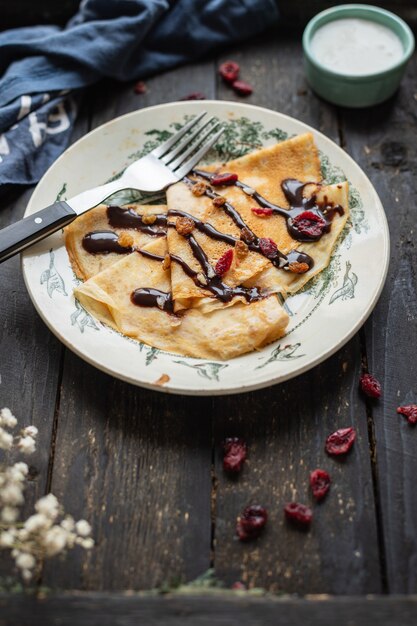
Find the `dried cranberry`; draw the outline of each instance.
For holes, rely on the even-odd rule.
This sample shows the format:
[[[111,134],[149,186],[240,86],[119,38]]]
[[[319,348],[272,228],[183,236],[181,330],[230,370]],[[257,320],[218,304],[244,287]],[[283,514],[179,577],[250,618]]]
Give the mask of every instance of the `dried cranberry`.
[[[236,581],[238,582],[233,583],[231,587],[232,590],[239,590],[243,591],[247,590],[247,589],[246,585],[242,582],[240,581]]]
[[[325,470],[317,469],[312,471],[310,475],[310,485],[312,489],[313,495],[317,500],[321,500],[325,497],[328,492],[330,488],[330,482],[331,482],[329,474]]]
[[[233,249],[228,249],[220,258],[217,262],[215,267],[215,271],[218,276],[222,276],[230,269],[233,259]]]
[[[417,422],[417,405],[415,404],[410,404],[412,405],[408,405],[402,406],[397,408],[397,413],[404,415],[407,419],[410,424],[416,424]]]
[[[287,519],[296,524],[303,527],[308,527],[311,523],[313,514],[311,509],[305,505],[295,502],[291,502],[286,504],[284,508],[285,515]]]
[[[225,82],[230,83],[234,83],[238,79],[240,68],[236,62],[232,61],[226,61],[219,66],[219,73]]]
[[[180,99],[183,101],[190,100],[204,100],[207,98],[206,97],[203,93],[199,92],[193,92],[189,94]]]
[[[360,376],[360,387],[364,394],[372,398],[380,398],[382,391],[381,386],[377,379],[372,375],[367,373]]]
[[[278,253],[278,250],[277,245],[272,239],[268,238],[260,238],[259,241],[259,245],[262,252],[267,258],[272,259],[276,257]]]
[[[269,216],[273,214],[273,212],[271,208],[267,208],[255,207],[250,210],[255,214],[262,217],[267,216]]]
[[[245,82],[244,81],[236,80],[236,81],[232,83],[233,90],[239,95],[243,96],[247,96],[251,94],[252,94],[253,90],[252,86]]]
[[[223,467],[225,471],[233,473],[239,473],[243,464],[247,457],[247,445],[242,439],[235,437],[232,438],[226,438],[223,444],[224,456],[223,463]]]
[[[134,92],[139,95],[147,92],[147,88],[145,83],[142,81],[138,81],[134,86]]]
[[[321,236],[326,225],[326,221],[320,216],[311,211],[304,211],[291,220],[293,225],[299,233],[308,237],[316,238]]]
[[[340,429],[336,431],[327,437],[325,447],[326,452],[331,455],[339,455],[346,454],[351,448],[355,440],[356,436],[356,431],[351,427],[347,427],[349,428]]]
[[[231,185],[235,184],[238,179],[238,178],[237,174],[229,173],[224,173],[222,174],[214,175],[211,179],[210,181],[213,186],[230,185]]]
[[[255,539],[259,536],[267,521],[267,512],[265,508],[259,505],[252,505],[245,508],[242,514],[238,519],[236,527],[236,531],[238,538],[242,541],[247,541]]]

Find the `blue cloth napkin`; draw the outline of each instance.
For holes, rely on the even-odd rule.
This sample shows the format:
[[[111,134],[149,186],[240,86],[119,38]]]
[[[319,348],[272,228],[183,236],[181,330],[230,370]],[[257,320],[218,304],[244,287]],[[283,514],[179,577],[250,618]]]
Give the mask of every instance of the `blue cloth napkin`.
[[[105,76],[124,81],[141,79],[155,73],[186,62],[195,60],[223,45],[239,41],[262,31],[279,17],[276,0],[84,0],[77,15],[62,29],[55,26],[39,26],[14,29],[0,33],[0,186],[35,183],[68,144],[77,110],[77,95],[80,89],[94,83]]]

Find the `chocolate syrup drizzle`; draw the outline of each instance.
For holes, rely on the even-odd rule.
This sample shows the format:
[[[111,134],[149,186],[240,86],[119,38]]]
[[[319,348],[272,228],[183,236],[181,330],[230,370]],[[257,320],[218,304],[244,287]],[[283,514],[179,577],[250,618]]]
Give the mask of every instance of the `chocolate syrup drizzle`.
[[[196,229],[212,238],[234,246],[239,239],[231,235],[220,232],[210,224],[202,221],[188,213],[177,209],[173,209],[168,212],[169,215],[186,217],[193,220]],[[314,263],[312,258],[308,255],[296,250],[294,250],[285,255],[281,253],[276,257],[268,260],[276,267],[286,269],[286,266],[292,263],[306,263],[310,270]],[[247,241],[247,245],[250,250],[264,255],[260,247],[258,238],[245,224],[244,228],[248,230],[248,232],[252,234],[255,239],[251,242]],[[168,227],[175,227],[175,223],[168,222]]]
[[[152,288],[139,288],[131,293],[131,302],[137,306],[148,307],[156,307],[165,312],[172,314],[174,313],[172,294],[171,292],[165,292]]]
[[[204,251],[191,234],[186,236],[195,257],[198,261],[202,268],[203,272],[198,272],[191,268],[182,258],[172,254],[170,256],[171,260],[179,264],[183,270],[193,281],[198,287],[209,291],[217,298],[223,302],[230,302],[235,296],[243,296],[247,302],[253,302],[261,299],[265,297],[256,287],[250,288],[240,287],[231,287],[222,282],[221,278],[215,273]],[[151,289],[137,289],[131,295],[131,300],[133,304],[141,306],[157,306],[161,309],[169,313],[173,313],[172,301],[172,294],[168,294],[165,302],[164,307],[160,306],[161,300],[156,300],[163,292]],[[164,257],[154,254],[142,249],[137,249],[137,252],[148,258],[159,261],[163,261]],[[155,297],[151,298],[152,293]],[[167,299],[169,295],[171,300]]]
[[[251,230],[235,207],[226,201],[221,207],[231,218],[241,231],[245,242],[248,245],[249,249],[267,257],[275,267],[289,270],[292,263],[302,263],[308,265],[308,270],[312,268],[314,264],[314,260],[308,254],[295,250],[291,251],[287,256],[278,249],[276,256],[272,257],[265,255],[260,245],[260,241],[256,234]],[[210,173],[199,170],[193,170],[193,173],[197,174],[210,181],[214,175]],[[245,185],[236,181],[235,185],[240,187],[244,190],[250,190],[250,195],[257,194],[258,197],[264,200],[257,192]],[[211,189],[206,189],[204,194],[213,199],[221,196]],[[270,203],[265,200],[268,204],[268,208],[273,208],[278,209],[284,213],[287,218],[288,211]],[[192,185],[196,182],[187,177],[183,177],[186,184]],[[209,232],[205,233],[210,236]]]
[[[135,248],[135,251],[141,254],[141,255],[151,259],[154,260],[162,262],[164,261],[164,257],[150,252],[139,248]]]
[[[127,209],[117,206],[109,206],[107,209],[107,216],[110,225],[115,228],[140,230],[142,232],[151,236],[165,236],[166,232],[167,216],[166,214],[159,214],[155,215],[155,221],[150,224],[144,224],[143,217],[131,209]],[[156,228],[161,225],[163,228]]]
[[[280,215],[286,219],[287,228],[290,235],[295,239],[302,242],[308,242],[315,241],[321,238],[323,234],[330,231],[332,220],[336,211],[340,215],[344,214],[343,206],[330,204],[326,202],[318,203],[316,194],[312,194],[309,198],[305,198],[303,194],[304,188],[309,185],[313,184],[317,186],[318,183],[307,182],[303,183],[295,179],[289,179],[282,181],[281,186],[290,208],[286,209],[275,204],[269,201],[262,196],[255,190],[239,181],[235,181],[234,185],[241,189],[245,193],[250,196],[263,208],[271,209],[273,213]],[[305,211],[310,211],[325,221],[325,225],[321,233],[313,236],[302,233],[297,229],[293,219]],[[240,228],[243,228],[242,223],[247,227],[240,216],[234,208],[234,210],[240,218],[240,222],[230,209],[231,205],[227,201],[224,206],[226,211]],[[194,169],[193,173],[209,181],[216,175],[203,170]],[[207,190],[206,195],[212,198],[218,195],[211,190]],[[187,178],[185,182],[193,184],[195,182]]]
[[[185,273],[194,280],[195,284],[199,287],[210,291],[215,297],[223,302],[230,302],[235,296],[243,296],[247,302],[253,302],[261,299],[265,297],[257,287],[250,288],[246,288],[242,286],[231,287],[222,282],[221,278],[216,274],[207,257],[204,251],[192,234],[185,236],[189,243],[194,256],[202,267],[204,280],[199,279],[199,273],[194,270],[179,257],[175,255],[171,255],[171,259],[180,264]]]
[[[256,234],[252,231],[243,219],[239,212],[227,201],[221,207],[225,212],[233,221],[239,229],[245,233],[245,242],[251,250],[265,256],[260,247],[259,243],[259,239]],[[288,265],[287,257],[281,251],[277,250],[277,255],[273,258],[267,257],[276,268],[283,268]],[[213,199],[220,195],[208,188],[204,193],[207,196]],[[188,184],[194,184],[194,181],[185,176],[184,181]],[[313,260],[308,255],[304,255],[310,260],[309,269],[313,264]],[[211,235],[207,231],[206,234]]]
[[[336,212],[343,216],[343,207],[325,202],[319,204],[315,193],[306,199],[303,194],[304,188],[311,183],[303,183],[294,179],[287,179],[282,182],[282,189],[291,208],[287,209],[269,202],[256,191],[238,180],[234,184],[251,197],[262,207],[271,209],[273,213],[285,217],[288,231],[293,238],[300,241],[309,242],[319,239],[325,232],[329,232],[332,220]],[[166,214],[158,214],[153,224],[145,224],[141,216],[131,209],[126,209],[116,206],[108,206],[107,213],[109,224],[115,228],[129,228],[138,230],[152,236],[165,236],[167,227],[175,227],[175,223],[168,221],[168,216],[186,217],[193,220],[196,229],[212,238],[234,246],[239,239],[231,235],[220,232],[213,226],[183,211],[173,209]],[[231,287],[222,282],[221,277],[216,274],[204,251],[192,234],[187,234],[186,238],[196,259],[202,268],[202,272],[195,271],[181,258],[174,254],[170,255],[171,260],[179,264],[198,287],[209,291],[222,302],[230,302],[235,296],[242,296],[249,303],[266,297],[257,287],[247,288],[241,286]],[[130,253],[134,250],[146,257],[162,262],[164,257],[136,248],[119,246],[117,233],[110,231],[95,231],[84,236],[82,243],[87,252],[94,254],[114,252],[120,254]],[[131,299],[133,304],[146,307],[156,307],[170,314],[174,313],[172,294],[151,288],[139,288],[132,292]],[[227,200],[221,207],[242,232],[242,237],[250,250],[266,256],[260,246],[258,237],[249,227],[240,214]],[[321,233],[312,237],[299,232],[293,219],[305,211],[311,211],[325,221],[325,225]],[[305,253],[295,250],[286,255],[279,251],[273,258],[267,257],[275,267],[286,269],[293,263],[305,263],[310,270],[314,263],[313,259]],[[200,170],[193,170],[194,174],[210,181],[214,174]],[[209,188],[203,193],[213,199],[220,196],[216,192]],[[184,181],[189,185],[194,185],[195,181],[185,177]]]
[[[82,241],[83,248],[90,254],[107,254],[109,253],[126,254],[133,252],[131,247],[123,247],[118,242],[118,234],[113,231],[95,231],[86,234],[83,238]]]

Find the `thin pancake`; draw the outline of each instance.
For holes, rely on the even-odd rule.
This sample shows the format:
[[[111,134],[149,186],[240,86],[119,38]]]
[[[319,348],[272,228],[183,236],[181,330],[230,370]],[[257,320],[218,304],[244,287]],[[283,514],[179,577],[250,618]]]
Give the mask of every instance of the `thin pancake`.
[[[225,309],[219,309],[204,315],[198,308],[187,311],[181,316],[171,315],[155,307],[136,306],[131,300],[131,293],[138,288],[149,288],[168,293],[170,288],[170,270],[164,270],[160,261],[155,261],[134,252],[79,286],[75,290],[75,295],[84,307],[96,318],[124,334],[166,351],[186,356],[225,360],[258,349],[282,336],[288,323],[288,317],[275,296],[269,297],[249,304],[236,304],[231,312]],[[161,238],[143,248],[149,253],[163,256],[167,250],[166,240]]]
[[[232,172],[237,174],[240,181],[257,191],[270,201],[284,208],[288,208],[288,203],[281,187],[282,180],[293,178],[303,182],[319,182],[321,175],[318,155],[312,134],[308,133],[257,151],[228,163],[217,169],[221,172]],[[266,219],[256,216],[251,209],[258,206],[254,199],[235,186],[215,188],[238,212],[248,226],[259,238],[272,238],[284,253],[300,245],[288,233],[285,218],[276,214]],[[208,223],[222,233],[226,233],[239,239],[241,231],[223,208],[214,206],[212,199],[206,196],[195,196],[187,184],[179,183],[167,189],[168,212],[181,210],[202,221]],[[244,284],[271,267],[270,260],[254,251],[250,251],[245,258],[239,258],[235,254],[232,266],[224,277],[224,282],[231,286]],[[183,271],[180,266],[175,266],[172,271],[173,295],[179,306],[198,306],[196,299],[209,295],[205,290],[198,287]],[[170,253],[185,259],[188,265],[197,271],[201,269],[190,248],[187,241],[171,227],[168,231],[168,245]],[[231,245],[214,239],[201,232],[196,228],[193,234],[213,266]],[[274,283],[270,285],[270,291],[280,291],[275,287],[276,277]],[[283,270],[276,270],[274,275],[281,274]],[[169,220],[174,222],[176,218],[170,215]],[[215,168],[206,168],[211,172]]]
[[[107,205],[100,205],[79,217],[64,229],[65,243],[73,269],[78,278],[85,280],[93,276],[120,260],[120,254],[111,252],[103,254],[102,253],[92,254],[86,251],[82,244],[84,236],[91,232],[112,231],[118,234],[127,233],[132,240],[133,245],[140,247],[150,242],[154,237],[139,230],[122,228],[115,228],[110,225],[107,214]],[[125,209],[131,209],[139,215],[147,215],[166,214],[167,210],[166,205],[146,205],[130,204],[124,206]]]
[[[135,215],[159,214],[161,228],[158,236],[130,228],[117,228],[109,224],[106,206],[95,208],[66,229],[66,244],[74,268],[78,276],[89,279],[75,290],[76,297],[95,317],[124,334],[166,351],[196,358],[227,359],[258,349],[282,336],[288,323],[288,317],[274,293],[296,293],[310,278],[328,266],[334,245],[348,218],[348,184],[321,186],[320,163],[312,135],[308,133],[206,171],[237,173],[240,182],[247,186],[246,192],[237,186],[212,187],[214,191],[225,198],[229,206],[221,206],[208,196],[193,194],[191,181],[171,186],[167,191],[168,215],[168,228],[165,228],[167,207],[132,205]],[[251,208],[260,207],[250,187],[282,211],[291,208],[281,185],[286,179],[293,179],[307,184],[301,188],[304,199],[316,197],[309,206],[342,207],[345,213],[334,212],[330,230],[315,242],[303,243],[294,239],[288,230],[285,216],[276,213],[260,218]],[[276,267],[262,252],[248,249],[241,241],[242,229],[237,223],[241,218],[256,236],[254,247],[260,239],[272,239],[285,255],[295,250],[313,257],[314,266],[306,272],[299,274]],[[146,255],[136,251],[124,254],[91,254],[84,249],[82,241],[87,232],[109,230],[130,237],[128,250],[140,248]],[[232,266],[219,278],[215,272],[217,261],[229,250],[233,250]],[[191,231],[183,230],[180,223],[184,216],[192,218]],[[169,250],[172,264],[161,262]],[[294,195],[291,204],[306,205]],[[140,295],[134,303],[133,292]],[[239,213],[233,218],[231,213],[235,210]]]
[[[255,286],[271,292],[279,292],[283,294],[294,294],[300,289],[313,277],[326,268],[329,263],[335,244],[349,217],[349,206],[348,197],[349,187],[346,181],[342,183],[322,187],[317,189],[309,189],[310,193],[315,192],[319,203],[323,202],[342,207],[344,211],[343,215],[335,214],[332,221],[330,231],[326,233],[317,241],[309,243],[300,242],[293,240],[292,248],[310,255],[314,261],[314,266],[305,273],[299,274],[277,269],[271,265],[258,275],[253,277],[243,284],[248,287]]]

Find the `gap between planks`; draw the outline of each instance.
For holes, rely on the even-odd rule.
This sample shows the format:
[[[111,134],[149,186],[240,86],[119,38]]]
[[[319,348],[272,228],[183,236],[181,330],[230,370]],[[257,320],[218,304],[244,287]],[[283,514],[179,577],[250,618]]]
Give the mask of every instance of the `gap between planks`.
[[[365,401],[365,408],[367,423],[368,440],[373,492],[375,505],[375,512],[380,570],[382,594],[389,594],[389,590],[386,555],[384,539],[382,510],[379,485],[376,441],[372,402],[368,397]],[[366,336],[364,325],[359,331],[359,336],[361,359],[361,368],[362,372],[368,372],[368,362],[366,346]],[[339,144],[342,149],[345,149],[346,144],[342,110],[336,107],[336,112]]]
[[[53,469],[54,465],[56,441],[57,436],[60,402],[61,399],[62,383],[66,348],[63,344],[61,347],[61,352],[59,360],[59,366],[57,384],[57,389],[55,399],[55,404],[49,450],[49,456],[48,461],[46,482],[44,495],[48,495],[51,490]],[[36,579],[36,586],[39,591],[41,587],[43,579],[44,560],[42,560],[39,574]]]
[[[380,562],[381,580],[382,591],[385,595],[389,593],[388,575],[383,528],[383,520],[379,484],[375,427],[372,408],[372,400],[368,397],[365,402],[367,421],[370,458],[373,491],[374,495],[378,549]],[[368,372],[368,363],[366,345],[365,329],[362,327],[359,332],[362,367],[362,372]]]

